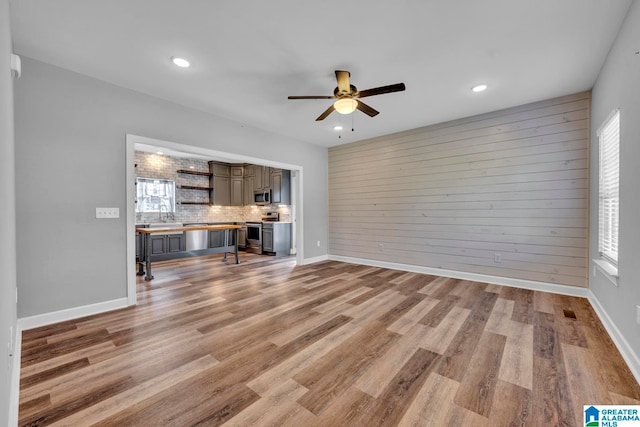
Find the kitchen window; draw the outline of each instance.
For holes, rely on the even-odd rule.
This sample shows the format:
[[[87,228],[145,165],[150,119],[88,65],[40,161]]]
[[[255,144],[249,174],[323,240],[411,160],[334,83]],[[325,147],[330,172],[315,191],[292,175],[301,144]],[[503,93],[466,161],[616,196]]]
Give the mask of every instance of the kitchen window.
[[[598,248],[600,259],[596,264],[611,276],[617,278],[619,230],[619,184],[620,110],[616,108],[598,130],[597,134],[599,139],[599,225]]]
[[[141,213],[149,213],[153,212],[158,213],[170,213],[175,212],[175,182],[170,180],[147,178],[136,178],[136,185],[137,194],[136,203],[136,212]]]

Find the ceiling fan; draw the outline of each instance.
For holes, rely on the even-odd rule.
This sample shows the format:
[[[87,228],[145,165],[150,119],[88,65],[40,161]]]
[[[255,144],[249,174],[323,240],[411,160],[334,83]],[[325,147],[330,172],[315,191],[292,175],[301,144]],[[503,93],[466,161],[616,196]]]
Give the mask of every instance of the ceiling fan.
[[[380,113],[371,107],[363,103],[360,98],[394,92],[403,91],[406,89],[404,83],[400,83],[359,91],[355,86],[350,83],[350,71],[335,70],[335,73],[338,86],[334,90],[333,96],[289,96],[288,99],[338,99],[315,120],[320,121],[326,118],[334,110],[342,114],[348,114],[357,109],[371,117],[375,116]]]

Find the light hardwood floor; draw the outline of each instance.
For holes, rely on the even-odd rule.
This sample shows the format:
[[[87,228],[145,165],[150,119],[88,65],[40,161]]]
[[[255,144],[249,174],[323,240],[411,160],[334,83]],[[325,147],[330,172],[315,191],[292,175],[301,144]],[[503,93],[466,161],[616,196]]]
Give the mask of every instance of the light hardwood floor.
[[[154,264],[155,281],[138,283],[138,306],[23,332],[19,425],[126,426],[254,425],[263,426],[482,426],[486,425],[581,426],[583,404],[640,404],[640,389],[587,300],[495,285],[329,261],[297,268],[293,259],[245,254],[238,265],[220,263],[220,256],[202,257]]]

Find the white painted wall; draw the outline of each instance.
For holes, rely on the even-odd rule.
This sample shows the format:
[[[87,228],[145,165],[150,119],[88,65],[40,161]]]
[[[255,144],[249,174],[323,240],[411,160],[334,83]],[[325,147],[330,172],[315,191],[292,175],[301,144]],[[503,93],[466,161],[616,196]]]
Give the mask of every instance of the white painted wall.
[[[10,55],[12,51],[12,43],[9,18],[9,0],[0,0],[0,236],[0,303],[0,425],[8,424],[7,417],[9,413],[12,381],[12,373],[13,360],[8,356],[7,345],[10,341],[14,344],[15,332],[11,336],[10,327],[15,331],[16,319],[15,286],[16,288],[15,221],[14,138],[13,81],[10,71]]]
[[[125,185],[125,134],[132,134],[235,154],[299,165],[304,168],[304,257],[309,258],[326,255],[327,215],[327,150],[174,104],[27,58],[23,58],[23,77],[16,83],[15,106],[16,123],[17,263],[19,291],[18,314],[19,318],[123,298],[126,294],[126,218]],[[95,208],[99,207],[120,207],[121,217],[115,220],[95,220]]]
[[[591,290],[636,355],[640,355],[640,326],[636,322],[636,305],[640,305],[640,101],[640,38],[640,1],[634,0],[616,40],[611,50],[592,91],[592,108],[590,204],[590,259],[597,259],[598,245],[598,141],[596,131],[611,111],[619,107],[621,111],[620,182],[620,204],[619,283],[617,287],[599,271],[594,275],[593,266],[590,270],[589,285]]]
[[[331,255],[402,264],[446,270],[581,287],[587,287],[589,140],[590,93],[583,92],[549,100],[330,148],[329,153],[329,231]]]

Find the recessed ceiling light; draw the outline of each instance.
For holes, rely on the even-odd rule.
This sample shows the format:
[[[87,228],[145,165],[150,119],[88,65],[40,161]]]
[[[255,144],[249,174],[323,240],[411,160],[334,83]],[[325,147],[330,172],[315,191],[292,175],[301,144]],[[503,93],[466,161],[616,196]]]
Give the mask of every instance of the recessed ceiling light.
[[[338,131],[342,130],[344,128],[340,125],[337,125],[333,127],[333,130]]]
[[[486,90],[488,86],[485,84],[480,84],[475,86],[470,89],[474,92],[481,92]]]
[[[173,63],[177,66],[184,68],[186,68],[190,66],[190,62],[188,60],[178,57],[172,57],[171,59]]]
[[[161,151],[157,151],[156,154],[161,155],[165,154]]]

